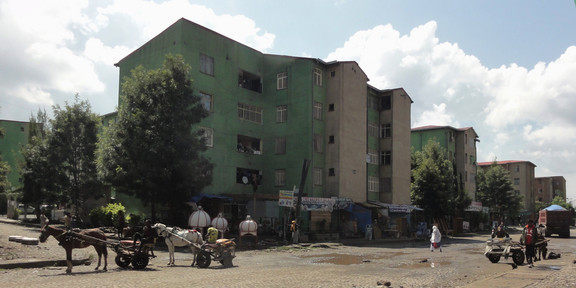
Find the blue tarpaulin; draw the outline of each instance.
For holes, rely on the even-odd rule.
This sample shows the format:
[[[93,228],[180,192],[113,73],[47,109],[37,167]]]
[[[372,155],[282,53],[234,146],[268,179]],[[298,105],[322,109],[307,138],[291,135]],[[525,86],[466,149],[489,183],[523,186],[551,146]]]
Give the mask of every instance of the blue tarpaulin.
[[[358,230],[362,232],[363,234],[365,231],[366,225],[368,224],[372,225],[371,212],[372,211],[368,209],[356,204],[351,204],[344,210],[352,214],[352,219],[350,220],[357,219],[358,226]]]
[[[549,206],[543,209],[543,210],[554,211],[564,211],[568,210],[562,207],[563,206],[556,205],[553,205]]]

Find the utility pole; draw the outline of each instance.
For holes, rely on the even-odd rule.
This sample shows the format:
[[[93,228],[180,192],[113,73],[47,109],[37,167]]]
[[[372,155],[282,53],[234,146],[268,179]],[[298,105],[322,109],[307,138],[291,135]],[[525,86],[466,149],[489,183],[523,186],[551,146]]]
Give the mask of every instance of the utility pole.
[[[308,159],[304,159],[303,164],[300,184],[299,187],[297,200],[296,207],[295,222],[296,220],[296,231],[294,236],[292,240],[294,244],[299,243],[299,239],[300,229],[300,213],[301,209],[302,197],[307,176],[310,164],[310,160]]]

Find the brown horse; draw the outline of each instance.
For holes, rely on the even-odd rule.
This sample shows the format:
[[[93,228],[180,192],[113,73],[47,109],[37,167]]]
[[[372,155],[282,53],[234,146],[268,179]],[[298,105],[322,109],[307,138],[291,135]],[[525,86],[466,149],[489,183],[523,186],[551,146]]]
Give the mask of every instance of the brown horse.
[[[67,268],[66,273],[71,273],[72,269],[72,249],[77,248],[85,248],[93,245],[98,255],[98,264],[95,270],[99,270],[102,255],[104,255],[104,265],[103,270],[107,272],[107,260],[106,235],[99,229],[91,229],[81,230],[78,232],[74,232],[48,225],[41,230],[41,234],[39,238],[40,242],[44,243],[49,236],[53,236],[66,251]]]

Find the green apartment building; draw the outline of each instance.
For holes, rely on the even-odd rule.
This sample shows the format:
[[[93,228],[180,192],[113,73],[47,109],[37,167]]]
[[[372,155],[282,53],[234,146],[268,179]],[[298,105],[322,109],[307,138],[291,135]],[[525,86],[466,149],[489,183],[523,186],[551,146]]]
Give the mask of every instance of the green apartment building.
[[[22,187],[22,183],[20,181],[20,166],[23,159],[21,151],[22,147],[28,143],[29,131],[29,123],[27,122],[4,120],[0,120],[0,128],[4,131],[4,135],[0,139],[0,154],[2,158],[2,161],[7,162],[10,169],[8,176],[8,181],[10,184],[9,190],[14,191],[18,190]],[[7,198],[2,198],[0,202],[0,214],[5,214],[7,211]]]
[[[476,185],[477,161],[477,154],[476,143],[479,142],[479,137],[472,127],[456,128],[449,126],[435,126],[434,125],[418,127],[412,129],[411,138],[411,146],[416,151],[422,151],[423,148],[431,139],[437,142],[446,150],[448,159],[454,162],[458,179],[463,185],[464,189],[474,202],[476,199]]]
[[[156,69],[161,66],[166,54],[180,54],[191,67],[191,75],[196,93],[201,96],[203,105],[211,114],[198,125],[204,130],[209,147],[204,155],[214,164],[213,183],[194,197],[213,218],[221,211],[233,224],[249,215],[257,221],[274,225],[290,211],[278,205],[279,190],[291,190],[300,183],[303,160],[308,158],[311,162],[303,193],[305,197],[346,199],[359,205],[366,204],[368,200],[399,204],[410,204],[410,109],[412,101],[403,89],[380,90],[367,84],[368,78],[356,62],[325,62],[320,59],[266,54],[260,52],[192,22],[182,18],[155,37],[117,63],[121,80],[130,75],[130,71],[140,65],[148,69]],[[325,219],[331,223],[335,213],[311,211],[305,219]],[[256,190],[251,184],[253,180],[258,181]]]

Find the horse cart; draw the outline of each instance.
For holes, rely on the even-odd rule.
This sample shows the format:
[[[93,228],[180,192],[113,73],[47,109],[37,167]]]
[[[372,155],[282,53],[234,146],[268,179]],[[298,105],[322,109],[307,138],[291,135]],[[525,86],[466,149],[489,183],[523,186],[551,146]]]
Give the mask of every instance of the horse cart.
[[[220,262],[224,267],[228,268],[233,266],[232,262],[235,257],[235,249],[236,245],[233,239],[218,239],[215,244],[206,243],[202,245],[194,244],[200,251],[197,257],[197,263],[198,267],[202,268],[206,268],[210,265],[212,260]]]
[[[511,256],[513,261],[516,265],[520,265],[524,263],[525,257],[523,247],[520,242],[511,240],[511,238],[493,238],[486,242],[485,252],[485,256],[493,263],[498,263],[502,256],[506,259]]]
[[[134,269],[143,269],[149,264],[149,256],[146,250],[142,248],[138,241],[135,246],[132,241],[109,241],[103,231],[99,229],[71,230],[59,228],[51,225],[48,225],[41,230],[41,234],[39,238],[39,242],[45,242],[49,236],[53,236],[66,251],[67,268],[66,272],[71,274],[72,268],[72,249],[79,248],[85,248],[91,246],[95,248],[98,255],[98,263],[96,270],[100,267],[102,255],[104,258],[104,265],[103,270],[107,270],[107,246],[117,253],[115,260],[116,264],[120,267],[128,267],[131,263]]]
[[[154,256],[148,254],[148,252],[142,249],[140,241],[135,243],[131,240],[123,240],[119,242],[115,242],[107,241],[107,245],[114,250],[118,254],[115,258],[115,263],[120,267],[125,268],[132,264],[133,269],[139,270],[143,269],[149,264],[149,259]]]

